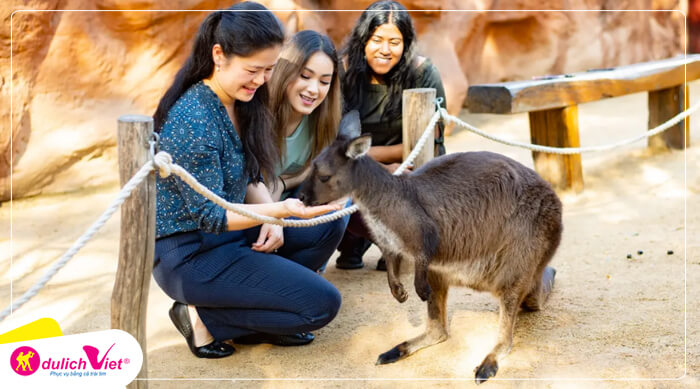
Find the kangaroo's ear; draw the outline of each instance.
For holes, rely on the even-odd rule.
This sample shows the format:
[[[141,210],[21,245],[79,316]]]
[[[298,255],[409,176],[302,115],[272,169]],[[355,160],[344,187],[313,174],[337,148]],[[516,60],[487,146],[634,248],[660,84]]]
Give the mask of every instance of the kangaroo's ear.
[[[359,113],[356,109],[345,114],[340,121],[338,135],[339,138],[352,139],[359,137],[361,134],[361,125]]]
[[[365,134],[352,140],[347,143],[345,154],[348,157],[352,159],[356,159],[365,155],[369,150],[371,146],[371,137],[369,134]]]

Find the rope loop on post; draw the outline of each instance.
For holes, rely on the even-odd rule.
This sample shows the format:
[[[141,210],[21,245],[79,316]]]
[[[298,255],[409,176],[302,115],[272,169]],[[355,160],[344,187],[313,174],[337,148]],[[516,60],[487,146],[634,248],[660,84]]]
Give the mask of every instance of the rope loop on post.
[[[168,153],[163,151],[159,151],[153,158],[153,162],[158,169],[161,178],[165,178],[169,177],[172,173],[172,169],[171,167],[173,163],[171,155]]]

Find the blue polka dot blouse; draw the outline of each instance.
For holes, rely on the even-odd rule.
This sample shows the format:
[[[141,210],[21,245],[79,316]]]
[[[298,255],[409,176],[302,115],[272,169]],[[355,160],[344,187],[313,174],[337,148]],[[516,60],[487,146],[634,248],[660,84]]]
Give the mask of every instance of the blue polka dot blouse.
[[[201,183],[215,193],[230,202],[240,203],[244,201],[248,179],[244,172],[245,164],[242,143],[223,105],[216,94],[210,88],[200,81],[188,89],[171,108],[164,123],[160,134],[159,149],[170,153],[174,162],[183,167]],[[162,179],[156,175],[156,237],[159,238],[179,232],[198,230],[215,233],[220,233],[226,230],[227,222],[225,210],[196,192],[175,175]]]

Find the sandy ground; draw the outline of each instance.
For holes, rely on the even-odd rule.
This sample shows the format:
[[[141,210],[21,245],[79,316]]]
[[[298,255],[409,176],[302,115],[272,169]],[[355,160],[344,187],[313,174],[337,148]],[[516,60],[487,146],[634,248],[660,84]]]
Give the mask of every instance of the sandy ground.
[[[695,115],[690,138],[696,145],[685,152],[648,154],[643,141],[616,151],[583,155],[585,191],[578,195],[563,193],[565,233],[553,263],[558,271],[556,288],[545,311],[519,315],[513,350],[502,363],[496,379],[486,384],[491,387],[616,388],[700,386],[700,305],[695,298],[700,294],[700,123],[700,116]],[[237,346],[237,354],[222,360],[203,360],[193,357],[166,315],[171,301],[152,281],[148,314],[148,366],[151,388],[276,387],[445,387],[473,385],[473,370],[496,341],[497,303],[491,296],[464,289],[453,289],[448,300],[451,339],[392,365],[374,366],[377,356],[403,340],[421,333],[425,320],[425,308],[413,291],[407,303],[399,304],[391,296],[383,273],[372,270],[380,252],[373,247],[367,256],[367,268],[356,271],[342,271],[330,266],[325,276],[339,288],[344,299],[340,314],[330,325],[316,333],[317,339],[307,347]],[[0,206],[3,232],[0,243],[0,304],[4,307],[34,283],[41,275],[99,215],[116,194],[116,186],[65,195],[35,198],[13,202],[13,240],[9,240],[10,204]],[[109,328],[109,303],[116,267],[119,221],[117,216],[31,301],[0,325],[0,333],[43,316],[56,318],[66,334]],[[646,128],[646,95],[639,94],[582,105],[579,109],[582,145],[604,144],[637,135]],[[462,118],[490,132],[515,140],[528,141],[527,115],[473,115],[463,112]],[[449,152],[484,149],[504,153],[532,167],[530,152],[493,143],[459,129],[446,141]],[[700,98],[700,83],[692,86],[692,102]],[[405,284],[410,285],[410,273],[404,271]],[[11,273],[9,253],[14,253]],[[687,334],[684,320],[687,312]]]

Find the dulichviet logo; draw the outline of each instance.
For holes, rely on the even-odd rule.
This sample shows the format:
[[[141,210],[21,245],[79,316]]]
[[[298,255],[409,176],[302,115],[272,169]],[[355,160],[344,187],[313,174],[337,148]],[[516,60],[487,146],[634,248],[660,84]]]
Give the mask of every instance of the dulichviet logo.
[[[4,364],[5,369],[11,369],[13,373],[4,374],[0,368],[0,376],[8,376],[13,387],[19,387],[23,384],[30,383],[32,387],[44,384],[65,387],[87,387],[119,385],[123,387],[134,379],[140,370],[143,359],[142,352],[138,343],[130,334],[119,330],[108,330],[99,332],[57,337],[0,345],[0,351],[9,357],[9,364]]]
[[[38,353],[35,349],[25,346],[17,348],[12,354],[10,358],[10,365],[16,373],[22,376],[27,376],[32,374],[39,369],[40,363],[40,358]]]

